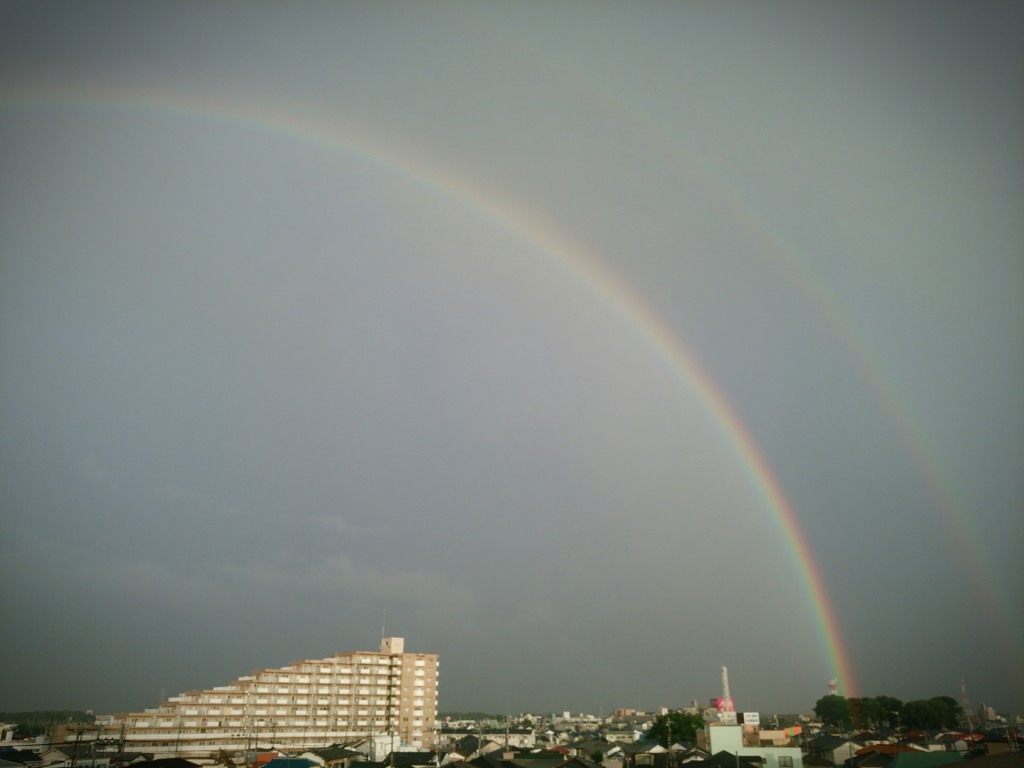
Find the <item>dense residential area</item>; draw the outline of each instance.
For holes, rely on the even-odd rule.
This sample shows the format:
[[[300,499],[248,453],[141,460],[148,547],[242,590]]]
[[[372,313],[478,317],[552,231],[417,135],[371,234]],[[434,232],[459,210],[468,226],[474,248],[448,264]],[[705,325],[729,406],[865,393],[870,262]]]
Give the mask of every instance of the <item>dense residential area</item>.
[[[55,726],[46,733],[22,739],[11,724],[3,725],[0,747],[0,768],[191,768],[204,765],[221,765],[227,768],[437,768],[460,763],[479,768],[698,768],[818,768],[935,768],[965,759],[990,768],[1024,766],[1024,756],[1015,730],[1000,722],[975,723],[971,729],[836,732],[809,714],[784,718],[797,724],[781,727],[756,722],[759,718],[740,712],[736,724],[723,723],[714,708],[693,707],[656,713],[620,709],[605,716],[561,714],[557,716],[523,715],[514,718],[482,720],[440,720],[435,723],[433,749],[414,749],[399,743],[393,734],[367,734],[344,742],[317,746],[281,748],[269,736],[238,751],[221,750],[202,756],[181,757],[173,743],[145,753],[126,749],[123,742],[98,737],[105,719]],[[667,741],[664,725],[679,715],[703,720],[698,729]]]
[[[650,711],[619,709],[607,714],[525,714],[497,717],[479,713],[438,713],[439,661],[436,654],[406,653],[403,638],[385,637],[378,652],[356,651],[253,672],[226,685],[172,696],[152,710],[104,715],[82,712],[0,713],[0,768],[188,768],[216,765],[226,768],[437,768],[458,764],[480,768],[936,768],[964,760],[976,761],[977,768],[1024,768],[1023,716],[1003,716],[987,706],[972,707],[947,696],[904,702],[892,697],[844,698],[832,690],[804,714],[773,714],[737,711],[729,694],[727,671],[722,667],[723,695],[704,706],[694,699],[688,707]]]

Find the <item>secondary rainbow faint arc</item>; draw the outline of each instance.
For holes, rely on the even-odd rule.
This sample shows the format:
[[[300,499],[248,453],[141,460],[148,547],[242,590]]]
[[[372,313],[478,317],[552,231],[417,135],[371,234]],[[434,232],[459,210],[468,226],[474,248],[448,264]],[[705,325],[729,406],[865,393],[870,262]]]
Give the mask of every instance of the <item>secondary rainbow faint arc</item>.
[[[600,109],[608,120],[619,123],[687,177],[699,178],[702,189],[724,212],[757,242],[759,257],[786,276],[825,324],[861,374],[896,429],[938,510],[972,587],[973,595],[988,619],[1007,666],[1018,682],[1024,683],[1024,663],[1018,651],[1024,639],[1012,625],[1006,606],[1014,603],[1009,591],[1000,589],[991,560],[967,514],[967,507],[941,469],[939,458],[931,448],[924,427],[912,418],[911,398],[901,392],[880,361],[832,291],[808,269],[797,263],[795,249],[786,245],[783,236],[745,200],[737,190],[722,183],[720,175],[708,169],[708,162],[680,143],[679,136],[641,110],[612,95],[602,83],[539,49],[529,52],[547,78],[557,77],[573,95]]]
[[[691,392],[736,458],[764,503],[769,507],[796,561],[807,597],[813,605],[828,659],[847,696],[856,696],[851,665],[820,573],[791,506],[759,448],[725,396],[717,388],[683,339],[634,292],[624,281],[607,268],[584,243],[534,211],[492,189],[415,158],[399,146],[373,141],[371,130],[294,117],[298,110],[261,112],[237,105],[217,104],[139,89],[90,89],[86,91],[47,88],[45,98],[37,88],[13,97],[0,95],[0,104],[141,109],[240,125],[351,156],[410,179],[505,230],[551,257],[561,270],[608,306]]]
[[[856,329],[856,324],[824,283],[814,277],[813,271],[795,263],[795,249],[786,246],[783,237],[732,188],[722,184],[717,174],[708,171],[700,158],[695,157],[658,122],[643,119],[639,111],[628,108],[576,73],[549,63],[550,70],[559,72],[576,93],[586,94],[636,135],[641,137],[665,159],[687,174],[701,178],[703,191],[757,242],[760,256],[788,278],[837,340],[870,388],[899,434],[929,494],[936,503],[947,532],[972,587],[972,593],[986,615],[1007,665],[1017,680],[1024,683],[1024,664],[1017,650],[1021,645],[1020,633],[1012,627],[1006,605],[1012,605],[1012,597],[1000,588],[990,559],[966,512],[966,507],[941,469],[941,464],[925,436],[926,430],[913,419],[908,396],[900,393],[892,376],[886,375],[885,368]]]

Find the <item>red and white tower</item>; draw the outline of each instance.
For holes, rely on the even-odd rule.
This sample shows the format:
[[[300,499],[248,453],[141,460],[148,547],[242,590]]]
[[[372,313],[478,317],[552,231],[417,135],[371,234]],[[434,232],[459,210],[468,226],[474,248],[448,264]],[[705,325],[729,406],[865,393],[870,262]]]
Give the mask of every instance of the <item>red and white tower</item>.
[[[735,712],[736,708],[729,693],[729,670],[723,666],[722,671],[722,696],[718,701],[718,706],[719,718],[723,712]],[[727,718],[721,718],[724,720]]]
[[[961,679],[961,704],[968,728],[970,731],[974,726],[972,716],[972,710],[967,691],[965,679]]]

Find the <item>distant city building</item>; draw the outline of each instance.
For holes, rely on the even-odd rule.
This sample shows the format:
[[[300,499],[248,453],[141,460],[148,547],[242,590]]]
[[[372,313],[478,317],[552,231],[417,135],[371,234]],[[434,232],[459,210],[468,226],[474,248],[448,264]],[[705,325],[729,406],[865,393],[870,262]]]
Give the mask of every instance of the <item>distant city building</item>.
[[[191,758],[215,757],[220,751],[237,753],[259,749],[301,750],[366,739],[372,744],[389,743],[392,748],[432,749],[434,745],[439,663],[437,654],[404,653],[404,638],[383,638],[379,652],[346,652],[322,659],[300,661],[281,668],[258,670],[225,686],[188,692],[170,698],[158,708],[127,715],[106,725],[102,739],[118,738],[123,725],[125,750]]]
[[[462,750],[469,744],[473,748],[464,754],[474,754],[486,742],[492,742],[496,745],[508,749],[533,749],[536,745],[536,735],[532,728],[518,727],[491,727],[481,724],[470,727],[455,727],[445,724],[436,735],[435,740],[437,748]]]
[[[13,745],[15,737],[15,732],[16,728],[15,724],[0,723],[0,746],[8,746]]]
[[[607,729],[603,732],[603,736],[606,741],[613,744],[628,744],[638,741],[638,732],[634,730],[625,730]]]

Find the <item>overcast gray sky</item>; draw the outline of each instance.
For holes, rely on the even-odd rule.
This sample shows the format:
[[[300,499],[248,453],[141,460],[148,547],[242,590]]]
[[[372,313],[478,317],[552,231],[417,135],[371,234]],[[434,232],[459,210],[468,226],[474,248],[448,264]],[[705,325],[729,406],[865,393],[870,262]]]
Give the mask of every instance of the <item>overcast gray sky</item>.
[[[1023,710],[1024,228],[1024,7],[1019,3],[2,3],[0,8],[0,552],[6,607],[0,709],[79,707],[111,712],[155,705],[161,694],[222,684],[253,669],[376,646],[383,626],[414,650],[441,654],[440,708],[506,711],[676,706],[718,695],[720,666],[727,665],[739,709],[806,712],[838,675],[843,694],[956,697],[963,677],[974,702]]]

